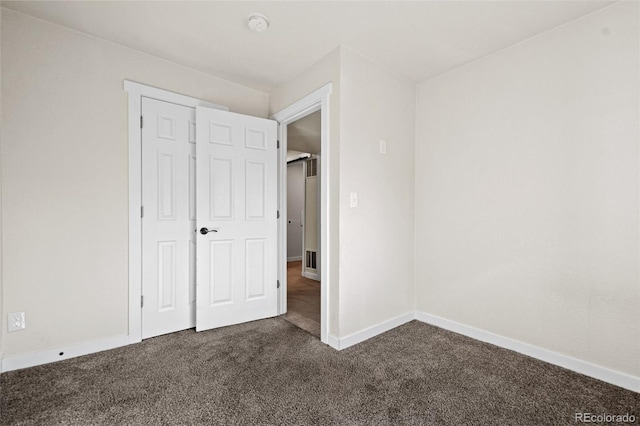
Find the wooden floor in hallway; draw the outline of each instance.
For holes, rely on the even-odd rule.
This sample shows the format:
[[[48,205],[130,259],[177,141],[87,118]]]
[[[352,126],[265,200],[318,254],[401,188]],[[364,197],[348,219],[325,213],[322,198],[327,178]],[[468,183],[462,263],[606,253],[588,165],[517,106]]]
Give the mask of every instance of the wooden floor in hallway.
[[[287,263],[287,313],[282,317],[286,320],[317,337],[320,337],[320,291],[321,287],[320,282],[306,278],[302,276],[302,261],[295,261]]]

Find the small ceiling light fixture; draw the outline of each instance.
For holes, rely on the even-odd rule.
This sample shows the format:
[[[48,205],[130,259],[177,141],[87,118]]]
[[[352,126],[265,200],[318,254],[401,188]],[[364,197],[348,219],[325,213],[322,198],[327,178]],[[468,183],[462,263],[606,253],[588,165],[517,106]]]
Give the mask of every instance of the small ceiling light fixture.
[[[258,13],[252,13],[248,16],[247,21],[248,27],[255,32],[259,32],[266,31],[270,24],[268,19],[265,15]]]

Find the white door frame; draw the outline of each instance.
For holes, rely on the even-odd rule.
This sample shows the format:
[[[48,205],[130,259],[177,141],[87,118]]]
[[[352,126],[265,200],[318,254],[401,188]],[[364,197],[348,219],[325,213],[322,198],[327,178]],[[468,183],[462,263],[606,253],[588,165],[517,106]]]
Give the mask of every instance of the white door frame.
[[[228,111],[227,107],[128,80],[124,80],[124,89],[128,94],[128,174],[129,206],[128,210],[129,224],[128,240],[129,256],[128,274],[129,286],[129,304],[128,331],[129,343],[136,343],[142,341],[142,311],[141,307],[142,285],[142,221],[141,217],[142,197],[142,160],[141,131],[142,97],[145,97],[189,107],[205,106],[211,108]]]
[[[287,276],[287,240],[286,235],[287,213],[287,183],[286,179],[287,125],[316,111],[321,110],[321,153],[322,157],[320,175],[321,203],[320,228],[321,226],[320,246],[321,310],[321,327],[320,340],[324,343],[329,344],[328,338],[329,324],[329,282],[330,260],[328,255],[329,241],[329,118],[329,96],[332,90],[332,84],[328,83],[272,116],[279,124],[278,136],[280,143],[279,159],[280,159],[278,180],[279,184],[279,209],[281,213],[278,232],[279,237],[278,252],[278,276],[281,284],[278,302],[278,311],[280,315],[286,313]]]

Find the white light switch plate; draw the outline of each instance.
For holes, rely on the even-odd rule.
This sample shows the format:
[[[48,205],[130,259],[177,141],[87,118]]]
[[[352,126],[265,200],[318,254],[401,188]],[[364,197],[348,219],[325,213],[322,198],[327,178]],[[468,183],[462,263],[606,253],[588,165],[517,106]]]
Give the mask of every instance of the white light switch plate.
[[[356,192],[351,192],[350,195],[350,207],[353,208],[357,208],[358,206],[358,193]]]
[[[380,154],[386,155],[387,153],[387,141],[383,139],[380,139],[379,144],[380,142]]]

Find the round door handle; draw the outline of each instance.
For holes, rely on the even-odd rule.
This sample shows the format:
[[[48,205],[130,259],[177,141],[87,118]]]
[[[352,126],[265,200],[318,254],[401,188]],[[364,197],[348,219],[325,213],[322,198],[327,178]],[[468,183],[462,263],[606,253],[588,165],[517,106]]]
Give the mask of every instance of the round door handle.
[[[209,233],[210,232],[218,232],[218,230],[216,229],[209,229],[205,227],[204,227],[200,229],[200,233],[203,235],[205,235]]]

